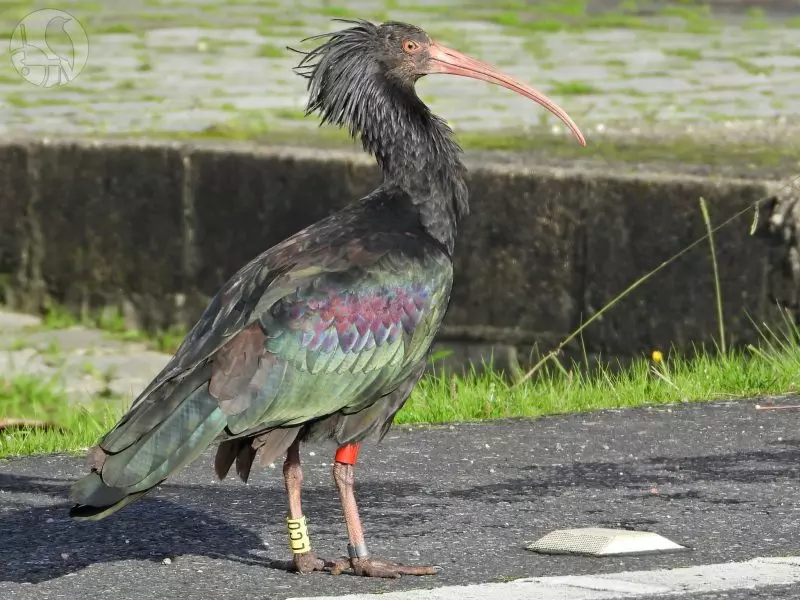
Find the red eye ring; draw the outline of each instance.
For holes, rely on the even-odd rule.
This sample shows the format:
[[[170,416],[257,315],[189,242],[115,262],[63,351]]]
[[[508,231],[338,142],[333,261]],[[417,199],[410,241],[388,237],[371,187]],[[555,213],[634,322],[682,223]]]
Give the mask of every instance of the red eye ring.
[[[412,40],[404,40],[402,43],[402,48],[404,52],[409,53],[415,53],[420,49],[420,45],[416,42]]]

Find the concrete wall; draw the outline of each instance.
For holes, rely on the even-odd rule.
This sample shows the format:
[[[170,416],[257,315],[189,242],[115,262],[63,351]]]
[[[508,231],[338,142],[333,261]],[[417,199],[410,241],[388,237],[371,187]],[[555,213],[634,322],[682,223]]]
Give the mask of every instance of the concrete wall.
[[[242,264],[277,241],[372,189],[380,178],[369,157],[338,151],[159,142],[11,140],[0,145],[0,282],[8,303],[36,312],[49,298],[78,310],[113,304],[125,306],[139,324],[151,328],[193,321],[209,296]],[[465,224],[457,247],[455,288],[441,343],[475,359],[489,345],[498,349],[503,364],[518,348],[523,356],[533,343],[547,350],[623,289],[705,232],[697,199],[706,198],[716,223],[774,191],[770,182],[530,168],[482,162],[471,166],[471,214]],[[717,333],[713,279],[706,242],[651,279],[584,332],[588,351],[622,355],[708,340]],[[775,317],[769,291],[770,240],[749,234],[750,214],[717,233],[716,240],[728,333],[736,343],[754,339],[747,313],[758,319]]]

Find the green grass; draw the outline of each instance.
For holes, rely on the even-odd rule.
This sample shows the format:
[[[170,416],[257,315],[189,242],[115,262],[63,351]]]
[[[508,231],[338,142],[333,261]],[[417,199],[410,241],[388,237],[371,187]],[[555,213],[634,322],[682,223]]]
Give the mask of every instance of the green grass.
[[[324,6],[319,9],[319,14],[335,18],[358,18],[362,15],[356,11],[344,7],[334,6]]]
[[[701,60],[703,56],[701,50],[693,48],[675,48],[673,49],[663,49],[662,52],[668,56],[672,56],[691,61]]]
[[[496,372],[472,373],[462,376],[428,375],[423,378],[407,404],[398,415],[397,423],[435,423],[549,415],[615,408],[659,405],[783,393],[796,389],[800,372],[800,347],[791,339],[777,340],[749,350],[733,350],[723,354],[700,351],[692,358],[675,355],[659,363],[641,357],[628,366],[618,368],[596,367],[589,369],[577,363],[566,369],[551,362],[528,381],[515,385]],[[0,457],[55,452],[79,453],[95,444],[122,414],[122,403],[115,400],[91,403],[76,408],[56,385],[31,376],[0,380],[0,420],[11,417],[44,420],[57,425],[59,429],[24,428],[0,430]]]
[[[627,61],[620,59],[609,59],[604,61],[604,65],[610,68],[623,68],[627,67]]]
[[[111,428],[123,411],[118,401],[96,402],[80,406],[69,403],[65,394],[55,382],[43,381],[37,376],[17,376],[12,378],[0,378],[0,422],[6,418],[36,419],[51,423],[54,427],[49,429],[24,427],[0,429],[0,457],[57,452],[77,453],[95,444],[101,435]]]
[[[303,108],[295,108],[286,107],[282,108],[276,108],[271,111],[272,115],[277,119],[293,121],[302,121],[308,119]]]
[[[10,106],[15,107],[22,108],[30,106],[31,102],[27,99],[18,94],[11,93],[6,95],[3,101]]]
[[[754,29],[764,29],[768,28],[770,24],[763,9],[756,7],[751,7],[747,10],[748,18],[745,24],[745,28]]]
[[[746,59],[739,57],[734,57],[732,60],[739,68],[752,75],[769,75],[774,71],[774,67],[762,67]]]
[[[592,29],[617,28],[628,29],[650,29],[655,30],[663,28],[653,23],[636,16],[632,15],[616,13],[601,13],[594,16],[585,23],[585,28]]]
[[[585,95],[595,94],[600,92],[600,90],[591,84],[579,81],[560,82],[554,81],[550,83],[552,94],[564,96]]]
[[[699,401],[784,393],[794,389],[800,377],[800,347],[791,345],[785,349],[773,351],[731,351],[724,355],[701,352],[692,358],[675,356],[659,364],[641,357],[625,368],[598,367],[588,370],[575,363],[572,368],[562,370],[551,365],[542,369],[538,377],[515,386],[496,373],[480,374],[472,373],[462,377],[430,376],[423,378],[408,403],[398,415],[397,423],[431,423],[517,417],[535,417],[552,414],[580,412],[604,409]]]
[[[268,43],[266,43],[261,45],[259,49],[258,56],[266,58],[282,58],[286,56],[289,51],[284,48]]]
[[[138,32],[138,28],[136,28],[131,25],[124,23],[112,23],[99,27],[92,28],[92,34],[132,34]]]

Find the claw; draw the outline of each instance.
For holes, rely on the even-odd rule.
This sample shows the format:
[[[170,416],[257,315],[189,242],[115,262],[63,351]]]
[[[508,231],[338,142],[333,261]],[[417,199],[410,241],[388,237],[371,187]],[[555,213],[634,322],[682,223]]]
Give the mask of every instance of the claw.
[[[350,558],[343,558],[333,563],[331,570],[331,575],[339,575],[342,573],[351,569]]]

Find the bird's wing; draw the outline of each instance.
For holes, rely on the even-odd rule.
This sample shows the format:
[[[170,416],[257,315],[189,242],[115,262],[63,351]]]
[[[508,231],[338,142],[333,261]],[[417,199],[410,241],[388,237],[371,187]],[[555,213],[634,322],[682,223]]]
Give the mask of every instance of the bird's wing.
[[[129,446],[176,409],[203,380],[209,380],[208,391],[225,414],[228,435],[243,435],[272,426],[296,424],[341,410],[351,413],[361,409],[379,394],[391,391],[425,355],[446,308],[452,275],[451,262],[438,249],[383,237],[380,246],[353,240],[336,248],[304,253],[301,260],[273,267],[262,258],[249,263],[220,290],[163,371],[136,401],[120,422],[101,442],[102,449],[113,453]],[[415,249],[411,255],[398,247],[405,245]]]
[[[340,411],[346,414],[359,412],[399,385],[424,358],[441,321],[448,301],[452,273],[450,260],[436,250],[419,257],[409,257],[401,252],[387,251],[370,263],[340,271],[323,273],[299,285],[292,294],[282,297],[259,322],[243,332],[215,358],[219,367],[212,378],[210,390],[224,404],[229,402],[228,431],[235,436],[271,427],[296,425]],[[231,347],[230,358],[219,360]]]

